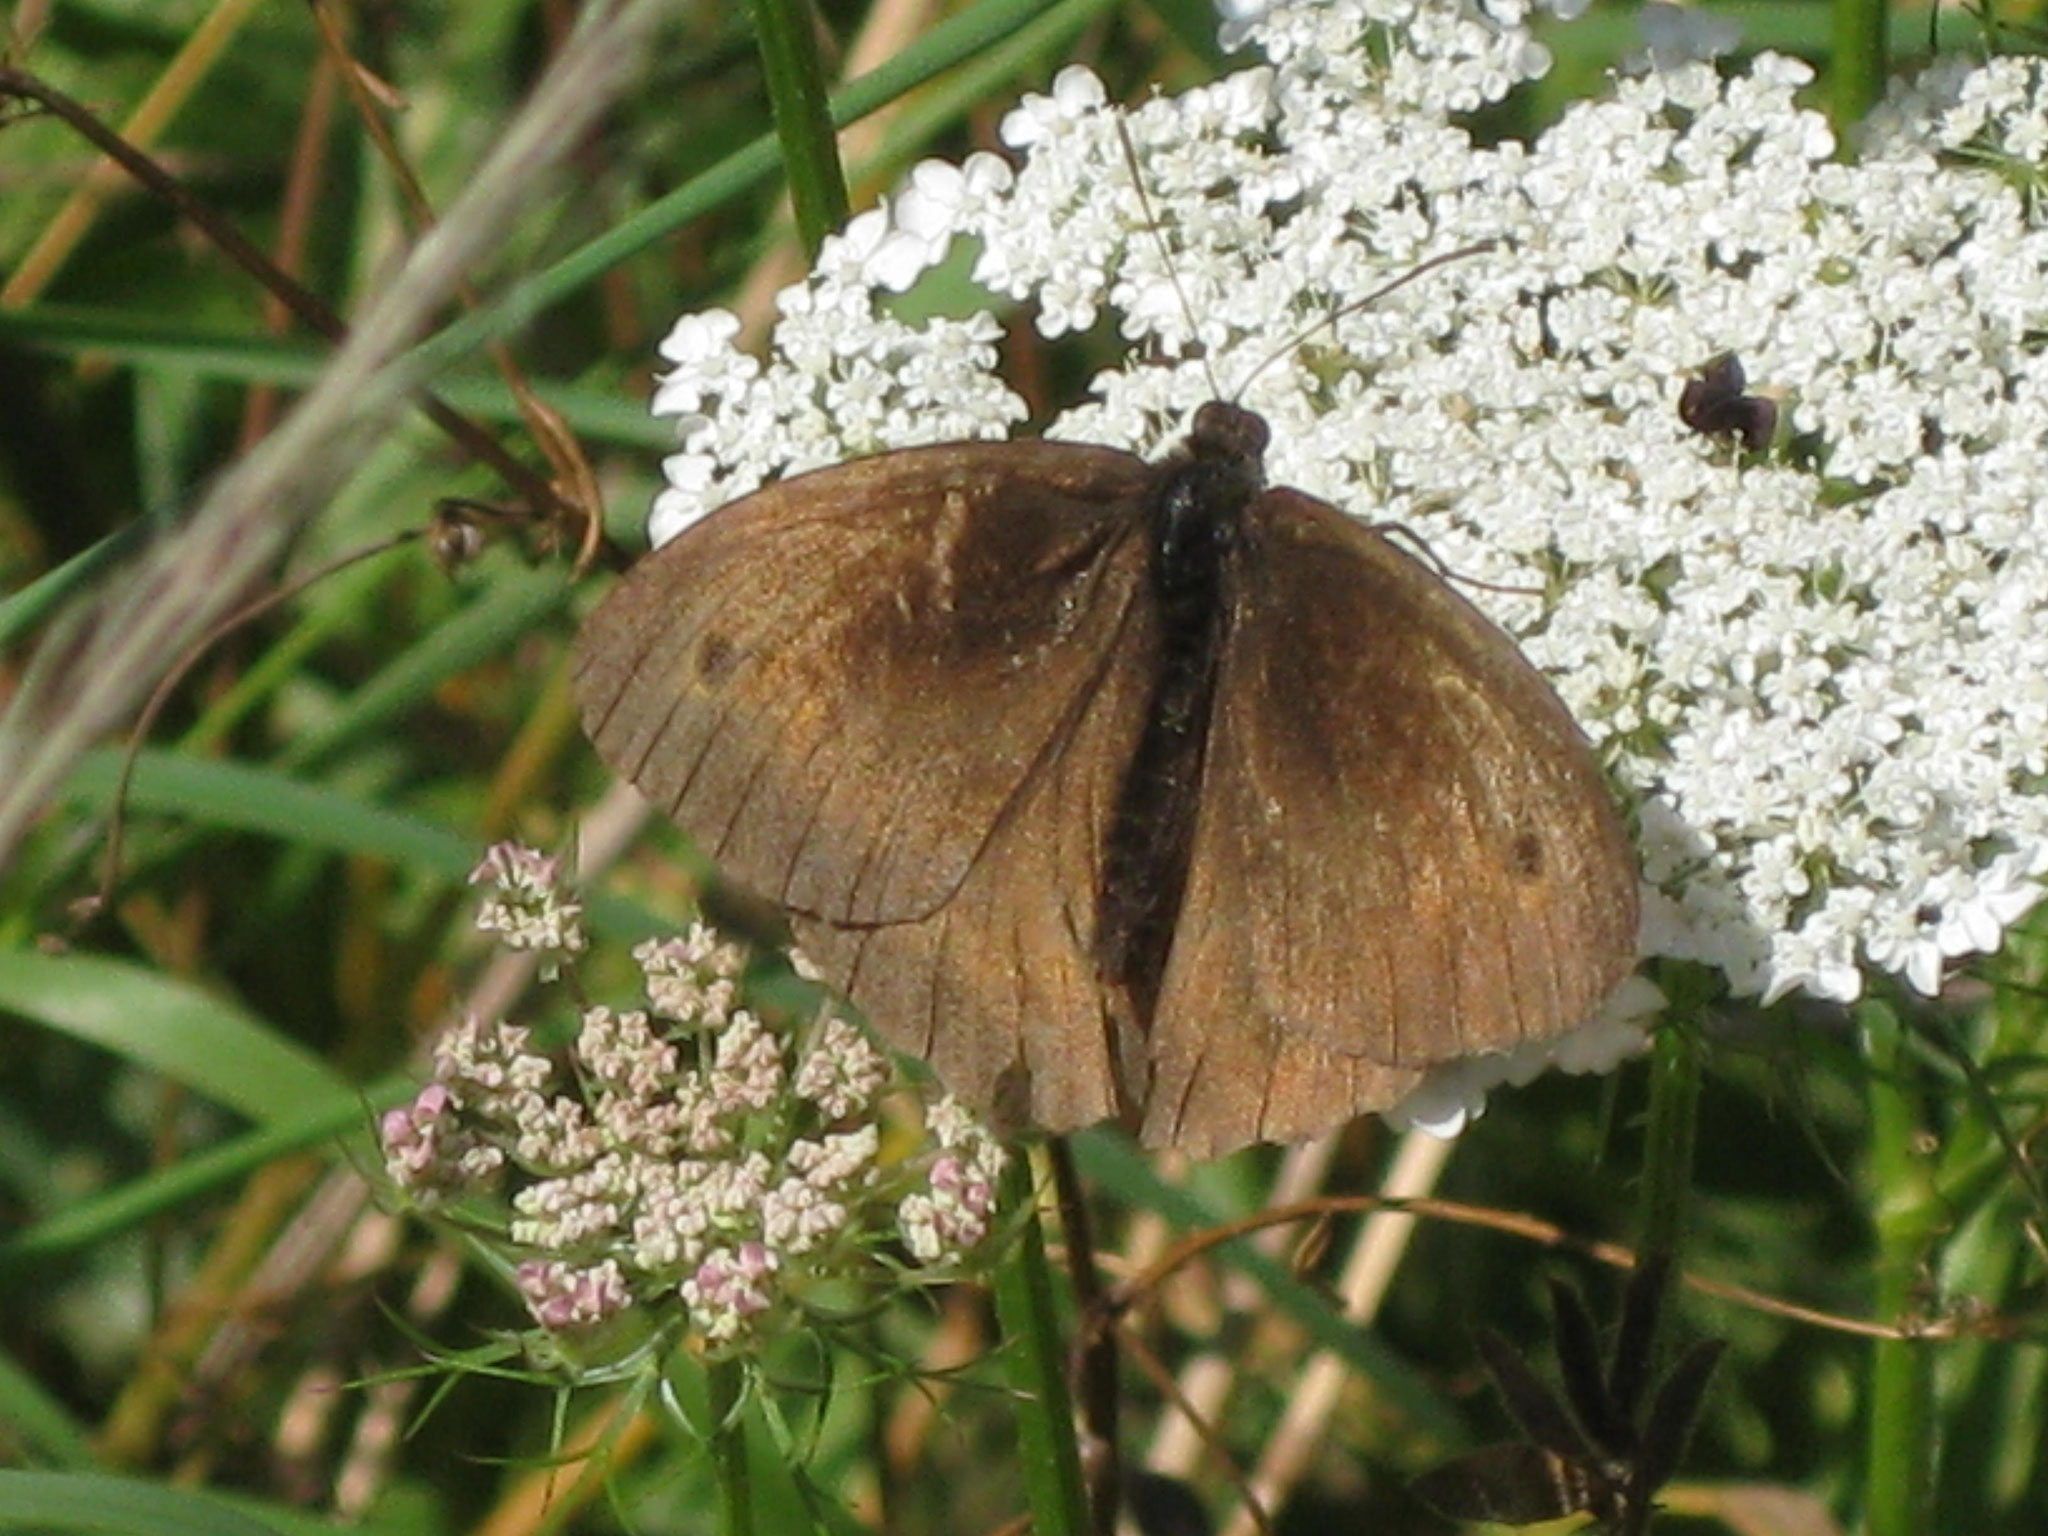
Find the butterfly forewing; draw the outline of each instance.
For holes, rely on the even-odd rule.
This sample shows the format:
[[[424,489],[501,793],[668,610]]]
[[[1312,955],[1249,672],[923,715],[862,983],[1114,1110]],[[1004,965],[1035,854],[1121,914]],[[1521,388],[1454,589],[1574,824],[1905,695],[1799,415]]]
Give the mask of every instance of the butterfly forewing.
[[[1014,798],[1086,701],[1126,628],[1140,552],[1112,559],[1145,467],[1132,456],[1068,445],[967,445],[884,455],[782,483],[719,511],[640,564],[590,618],[578,643],[576,689],[585,724],[601,754],[741,879],[798,912],[845,924],[918,921],[953,898]]]
[[[1187,1143],[1190,1125],[1230,1124],[1232,1139],[1296,1139],[1395,1101],[1437,1062],[1558,1034],[1584,1021],[1632,966],[1637,898],[1632,862],[1597,769],[1577,728],[1540,674],[1468,602],[1376,532],[1312,497],[1269,491],[1248,510],[1232,569],[1232,604],[1204,773],[1189,888],[1152,1038],[1158,1073],[1146,1141]]]

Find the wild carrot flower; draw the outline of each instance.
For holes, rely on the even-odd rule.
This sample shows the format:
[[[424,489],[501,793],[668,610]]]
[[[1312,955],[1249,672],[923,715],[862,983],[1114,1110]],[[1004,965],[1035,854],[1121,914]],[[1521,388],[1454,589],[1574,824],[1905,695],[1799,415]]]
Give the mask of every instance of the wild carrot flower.
[[[781,303],[766,361],[735,353],[729,316],[686,316],[671,335],[656,406],[680,432],[653,519],[659,536],[778,475],[893,446],[1009,433],[1027,412],[998,377],[992,314],[906,320],[892,299],[964,241],[990,302],[1028,302],[1049,338],[1113,317],[1131,349],[1047,435],[1160,453],[1219,389],[1271,421],[1270,477],[1419,535],[1552,677],[1634,807],[1646,894],[1644,953],[1713,969],[1734,995],[1854,1000],[1874,973],[1932,994],[1950,962],[1987,949],[2039,898],[2048,865],[2048,431],[2048,239],[2033,171],[2048,134],[2048,90],[2034,62],[1948,63],[1894,93],[1847,164],[1826,121],[1796,103],[1807,66],[1769,53],[1730,69],[1703,60],[1726,41],[1673,32],[1629,75],[1528,142],[1480,143],[1462,121],[1548,67],[1518,0],[1336,0],[1273,7],[1236,25],[1269,60],[1201,88],[1119,109],[1087,71],[1071,70],[1004,120],[1005,156],[921,164],[889,207],[859,216]],[[1676,406],[1688,381],[1731,352],[1781,408],[1781,444],[1747,456],[1685,427]],[[1437,1124],[1457,1124],[1485,1082],[1526,1062],[1463,1063],[1411,1107]],[[1492,248],[1352,312],[1345,308],[1422,259],[1486,241]],[[1639,1035],[1625,1020],[1565,1049],[1602,1062]]]
[[[882,1134],[912,1095],[890,1060],[829,1004],[796,1018],[748,1005],[746,950],[700,927],[635,949],[645,995],[626,1008],[591,1003],[558,1041],[537,1027],[469,1018],[437,1043],[432,1081],[381,1123],[388,1178],[423,1211],[457,1217],[500,1251],[536,1324],[571,1356],[603,1348],[601,1325],[617,1321],[625,1344],[652,1336],[714,1352],[751,1350],[777,1331],[820,1319],[821,1295],[849,1280],[873,1288],[947,1277],[995,1231],[993,1191],[1005,1153],[949,1100],[933,1105],[922,1146]],[[554,860],[505,844],[488,854],[473,879],[490,886],[478,924],[512,948],[544,948],[566,966],[589,950],[580,908]]]

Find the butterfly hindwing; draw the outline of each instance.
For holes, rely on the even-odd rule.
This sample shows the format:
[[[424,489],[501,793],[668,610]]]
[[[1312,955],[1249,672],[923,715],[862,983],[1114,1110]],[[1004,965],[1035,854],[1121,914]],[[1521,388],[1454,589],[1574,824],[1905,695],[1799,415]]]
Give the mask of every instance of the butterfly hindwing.
[[[1460,1055],[1559,1034],[1584,1021],[1629,968],[1637,919],[1633,865],[1584,738],[1538,672],[1463,597],[1372,529],[1299,492],[1271,490],[1249,508],[1231,568],[1231,612],[1219,670],[1187,895],[1153,1033],[1159,1073],[1146,1141],[1184,1143],[1192,1125],[1230,1125],[1216,1143],[1299,1137],[1400,1098],[1428,1067]]]
[[[741,881],[790,909],[806,950],[894,1044],[927,1058],[953,1090],[985,1108],[1006,1082],[1029,1087],[1032,1119],[1059,1128],[1086,1124],[1116,1109],[1103,999],[1090,956],[1103,827],[1142,722],[1156,636],[1143,603],[1145,463],[1115,450],[1045,442],[903,450],[780,483],[713,514],[639,565],[589,619],[578,645],[576,689],[585,724],[601,754]]]

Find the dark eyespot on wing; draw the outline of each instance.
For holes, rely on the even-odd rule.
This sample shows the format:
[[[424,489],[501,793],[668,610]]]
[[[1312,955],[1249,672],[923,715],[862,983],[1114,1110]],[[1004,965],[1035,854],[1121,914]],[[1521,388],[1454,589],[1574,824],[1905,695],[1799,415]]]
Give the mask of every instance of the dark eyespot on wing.
[[[696,654],[697,676],[706,687],[717,688],[725,682],[737,660],[737,653],[731,641],[721,633],[713,632],[705,635],[698,644]]]

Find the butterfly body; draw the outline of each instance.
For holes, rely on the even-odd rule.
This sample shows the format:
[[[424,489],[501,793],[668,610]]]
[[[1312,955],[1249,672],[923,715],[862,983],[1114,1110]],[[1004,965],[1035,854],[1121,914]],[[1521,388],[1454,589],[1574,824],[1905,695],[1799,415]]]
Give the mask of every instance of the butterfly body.
[[[1160,635],[1154,679],[1138,742],[1122,780],[1106,835],[1094,946],[1098,974],[1122,997],[1125,1019],[1114,1028],[1125,1119],[1135,1119],[1151,1074],[1141,1045],[1154,1016],[1185,894],[1220,659],[1227,649],[1232,563],[1246,511],[1263,488],[1264,422],[1246,412],[1217,404],[1199,420],[1182,452],[1162,467],[1147,494],[1151,559],[1147,584]]]
[[[1112,449],[1038,441],[904,450],[785,480],[712,514],[633,570],[589,619],[577,650],[578,705],[599,752],[739,878],[788,908],[807,952],[895,1045],[930,1059],[943,1082],[979,1108],[1055,1131],[1119,1116],[1147,1142],[1202,1153],[1313,1134],[1400,1097],[1439,1061],[1560,1033],[1585,1019],[1634,963],[1634,864],[1596,765],[1565,709],[1511,642],[1421,564],[1325,502],[1264,484],[1265,422],[1240,407],[1212,404],[1177,453],[1157,465]]]

